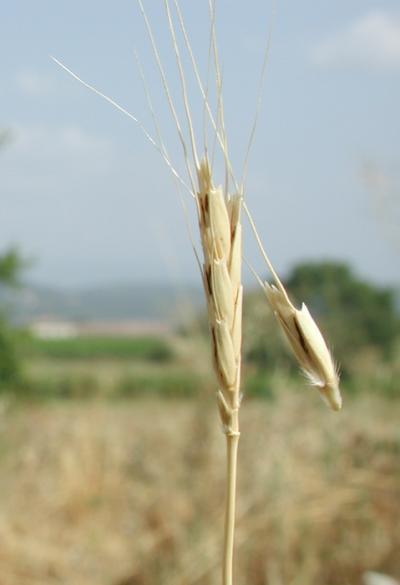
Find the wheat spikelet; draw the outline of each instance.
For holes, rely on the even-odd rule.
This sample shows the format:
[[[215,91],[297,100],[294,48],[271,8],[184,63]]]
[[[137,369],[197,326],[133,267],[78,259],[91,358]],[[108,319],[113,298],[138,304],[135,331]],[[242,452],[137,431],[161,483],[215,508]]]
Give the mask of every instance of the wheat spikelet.
[[[311,384],[318,389],[322,398],[332,410],[339,411],[342,406],[342,400],[339,388],[339,376],[333,359],[321,332],[304,302],[300,310],[296,309],[289,299],[285,291],[265,282],[264,290],[271,307],[302,370]]]
[[[262,280],[255,274],[267,298],[271,308],[303,372],[311,385],[317,388],[322,398],[332,410],[339,411],[342,406],[342,400],[339,388],[339,376],[337,368],[323,336],[304,302],[301,309],[296,309],[290,300],[288,295],[263,246],[252,216],[245,203],[244,208],[264,259],[275,281],[272,285]]]

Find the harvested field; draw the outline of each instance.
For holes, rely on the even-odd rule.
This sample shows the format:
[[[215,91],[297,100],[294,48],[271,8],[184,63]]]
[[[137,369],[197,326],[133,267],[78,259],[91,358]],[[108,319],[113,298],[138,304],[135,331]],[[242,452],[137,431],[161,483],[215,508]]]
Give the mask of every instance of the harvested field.
[[[186,401],[140,400],[114,403],[94,402],[49,403],[17,406],[3,403],[0,418],[1,446],[0,585],[48,585],[56,583],[80,585],[217,585],[220,581],[221,532],[224,494],[224,443],[211,395],[208,401]],[[306,389],[297,393],[282,391],[274,402],[245,401],[242,408],[237,531],[237,582],[255,585],[359,585],[364,570],[375,569],[400,577],[400,466],[400,404],[365,397],[346,402],[346,408],[339,417],[327,411],[322,403]]]

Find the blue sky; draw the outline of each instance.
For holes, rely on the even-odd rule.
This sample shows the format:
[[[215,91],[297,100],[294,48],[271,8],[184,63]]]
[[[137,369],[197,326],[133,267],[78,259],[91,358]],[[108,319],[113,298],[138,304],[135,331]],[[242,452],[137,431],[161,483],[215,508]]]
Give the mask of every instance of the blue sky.
[[[152,125],[133,51],[138,50],[171,157],[181,169],[182,157],[135,0],[68,2],[14,0],[2,6],[0,19],[1,103],[0,127],[9,128],[13,137],[0,156],[1,179],[0,250],[13,243],[35,261],[29,277],[44,283],[70,285],[129,280],[198,281],[198,277],[174,183],[159,155],[132,122],[76,82],[49,60],[52,53],[86,80],[106,92],[140,118],[153,133]],[[347,259],[361,275],[385,283],[399,283],[400,238],[397,234],[400,203],[400,8],[395,0],[354,0],[286,2],[277,0],[265,87],[256,138],[250,159],[246,196],[268,252],[282,274],[301,259]],[[273,10],[271,0],[248,3],[217,1],[217,32],[222,65],[228,135],[234,167],[240,170],[255,108],[256,89]],[[207,1],[181,2],[199,64],[204,72],[208,48]],[[178,96],[178,78],[166,28],[162,1],[146,2],[174,96]],[[245,254],[259,271],[264,271],[250,231],[246,230]],[[190,83],[194,112],[203,112],[194,83]]]

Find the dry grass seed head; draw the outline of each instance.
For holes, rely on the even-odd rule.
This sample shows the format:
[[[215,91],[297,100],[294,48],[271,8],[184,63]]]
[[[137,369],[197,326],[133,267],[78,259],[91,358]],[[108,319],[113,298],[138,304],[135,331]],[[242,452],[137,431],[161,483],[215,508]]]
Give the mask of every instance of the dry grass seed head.
[[[241,334],[242,292],[240,281],[241,277],[241,237],[240,214],[241,196],[225,197],[222,188],[213,185],[208,158],[201,159],[197,172],[198,180],[197,206],[199,215],[199,225],[204,256],[203,279],[208,305],[208,311],[213,347],[214,365],[224,399],[233,404],[232,393],[236,390],[239,374]],[[219,407],[222,421],[225,427],[227,412],[219,398]]]
[[[275,315],[297,359],[302,370],[311,384],[317,388],[325,402],[336,412],[342,408],[342,400],[339,389],[339,376],[332,357],[323,336],[305,304],[298,310],[293,306],[285,292],[272,285],[264,282],[264,290]]]

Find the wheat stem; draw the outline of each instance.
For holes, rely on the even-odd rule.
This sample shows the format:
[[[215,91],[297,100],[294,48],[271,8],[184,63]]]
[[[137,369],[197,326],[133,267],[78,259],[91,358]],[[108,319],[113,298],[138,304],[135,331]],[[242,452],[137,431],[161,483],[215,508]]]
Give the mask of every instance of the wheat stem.
[[[227,471],[226,498],[224,541],[223,561],[222,574],[222,581],[223,585],[232,585],[233,563],[234,536],[235,530],[236,489],[237,477],[237,459],[238,447],[240,435],[238,431],[233,434],[226,434]]]

